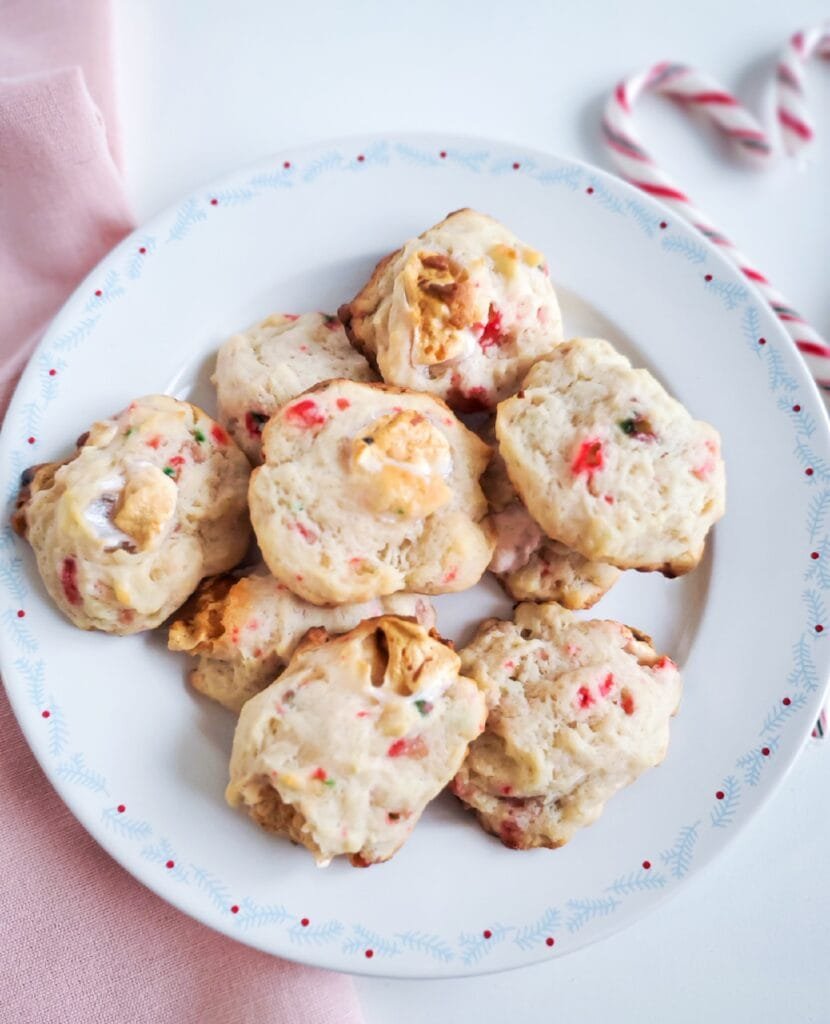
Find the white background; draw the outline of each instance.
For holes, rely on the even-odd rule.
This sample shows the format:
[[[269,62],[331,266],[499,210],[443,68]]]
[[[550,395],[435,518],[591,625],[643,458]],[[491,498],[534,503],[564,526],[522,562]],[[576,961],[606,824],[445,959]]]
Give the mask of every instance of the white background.
[[[117,56],[128,187],[138,223],[213,177],[274,151],[334,136],[388,130],[429,130],[487,135],[607,164],[598,140],[599,115],[608,89],[625,74],[666,58],[706,68],[758,112],[767,111],[773,57],[791,32],[830,16],[830,6],[808,0],[696,0],[692,3],[646,0],[543,3],[539,0],[313,3],[123,0],[117,5]],[[810,743],[779,793],[718,862],[661,909],[609,941],[546,965],[479,979],[443,982],[394,982],[360,979],[356,982],[368,1024],[539,1022],[713,1022],[830,1022],[830,888],[826,874],[830,849],[830,744]],[[826,66],[813,68],[808,79],[820,137],[806,167],[780,161],[763,174],[732,163],[714,134],[657,100],[646,100],[637,119],[654,154],[820,330],[830,334],[830,77]],[[737,643],[752,643],[750,625]]]

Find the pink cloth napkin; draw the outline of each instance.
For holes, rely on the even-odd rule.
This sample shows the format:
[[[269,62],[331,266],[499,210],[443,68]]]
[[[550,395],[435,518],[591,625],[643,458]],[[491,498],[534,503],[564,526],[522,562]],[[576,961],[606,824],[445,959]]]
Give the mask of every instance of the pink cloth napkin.
[[[15,1024],[354,1024],[363,1021],[349,977],[297,966],[249,949],[190,920],[139,885],[94,843],[59,800],[28,749],[4,695],[0,697],[0,1021]],[[0,415],[35,341],[73,287],[132,226],[120,178],[112,77],[111,14],[106,0],[0,0]]]

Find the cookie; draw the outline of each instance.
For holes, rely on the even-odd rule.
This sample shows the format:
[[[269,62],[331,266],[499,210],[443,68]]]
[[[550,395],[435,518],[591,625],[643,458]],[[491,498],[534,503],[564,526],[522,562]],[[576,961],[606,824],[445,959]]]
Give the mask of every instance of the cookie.
[[[284,668],[297,645],[311,627],[322,627],[332,634],[346,633],[365,619],[387,614],[412,617],[429,630],[435,623],[434,612],[428,600],[418,595],[400,593],[366,603],[341,605],[335,608],[322,608],[303,601],[261,567],[244,576],[226,575],[205,580],[171,625],[168,636],[168,648],[199,658],[189,680],[196,690],[238,714],[246,701],[273,682]]]
[[[561,314],[544,256],[523,243],[497,220],[470,209],[461,209],[382,260],[361,292],[338,311],[353,343],[376,363],[385,382],[437,394],[458,411],[490,409],[514,391],[530,366],[562,340]]]
[[[702,558],[707,532],[725,511],[725,475],[718,432],[708,424],[695,420],[646,370],[636,369],[605,340],[575,339],[558,347],[549,358],[533,366],[516,395],[499,405],[495,429],[509,475],[527,509],[547,535],[593,561],[607,562],[623,569],[656,570],[673,577],[692,570]]]
[[[657,654],[648,637],[615,621],[581,620],[555,603],[518,605],[513,621],[484,621],[472,643],[461,652],[462,669],[488,691],[492,705],[485,731],[473,744],[453,784],[454,792],[475,812],[482,827],[511,848],[558,847],[569,841],[577,830],[596,821],[609,797],[664,759],[669,741],[669,721],[678,708],[682,685],[677,667],[668,657]]]
[[[570,609],[584,609],[592,607],[618,579],[620,571],[611,565],[587,559],[572,549],[547,537],[519,499],[507,473],[492,426],[488,425],[479,435],[493,446],[493,457],[480,482],[491,508],[490,523],[495,535],[495,547],[489,568],[500,581],[509,595],[516,600],[555,601]]]
[[[26,472],[13,524],[32,546],[43,583],[60,610],[78,627],[125,635],[157,626],[189,597],[202,577],[229,570],[242,559],[250,539],[246,500],[250,465],[222,427],[194,405],[161,394],[137,399],[116,417],[95,423],[79,440],[76,453],[64,462],[44,464]]]
[[[322,383],[279,409],[262,433],[265,464],[253,471],[249,492],[251,518],[264,559],[274,576],[305,600],[315,604],[362,602],[401,590],[430,594],[464,590],[479,580],[491,558],[492,542],[485,518],[487,507],[478,480],[490,456],[489,448],[433,396],[388,386],[339,380]]]
[[[308,848],[321,866],[344,854],[357,867],[387,860],[404,844],[427,804],[444,788],[460,767],[470,741],[482,732],[486,710],[484,696],[477,684],[459,673],[459,658],[448,643],[413,621],[391,615],[365,621],[344,635],[332,639],[324,630],[312,630],[294,653],[279,679],[243,706],[234,737],[227,798],[232,806],[241,806],[266,829],[284,835]]]
[[[308,313],[303,315],[274,314],[245,331],[233,335],[219,350],[212,382],[216,385],[220,420],[254,465],[261,462],[261,434],[264,425],[278,407],[320,381],[335,378],[372,381],[378,378],[364,357],[352,347],[337,317],[322,313]]]

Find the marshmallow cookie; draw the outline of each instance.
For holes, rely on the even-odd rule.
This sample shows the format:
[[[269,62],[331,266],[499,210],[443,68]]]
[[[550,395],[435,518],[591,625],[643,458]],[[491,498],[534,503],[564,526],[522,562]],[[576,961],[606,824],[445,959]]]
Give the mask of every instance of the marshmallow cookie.
[[[302,315],[274,314],[245,331],[235,334],[220,348],[212,381],[217,387],[220,420],[254,465],[261,462],[261,435],[263,426],[280,405],[320,381],[339,377],[362,381],[374,381],[377,376],[364,358],[350,344],[342,326],[336,317],[322,313],[309,313]]]
[[[60,610],[78,627],[125,635],[155,627],[186,600],[203,576],[229,570],[242,559],[251,537],[245,501],[250,465],[222,427],[194,405],[157,394],[136,400],[112,419],[97,422],[79,439],[77,452],[65,462],[40,465],[26,472],[12,524],[33,548],[44,584]]]
[[[486,713],[484,696],[475,682],[459,673],[459,658],[444,640],[411,620],[384,616],[366,621],[347,634],[332,639],[322,630],[312,630],[295,652],[280,679],[243,706],[234,737],[227,798],[231,805],[241,806],[266,829],[284,835],[309,849],[321,867],[338,855],[347,855],[356,867],[388,860],[405,842],[427,804],[445,787],[461,765],[469,744],[482,730]]]
[[[433,396],[383,385],[340,381],[324,382],[283,406],[270,420],[263,434],[264,464],[253,471],[249,492],[252,522],[264,559],[274,576],[302,598],[316,605],[366,601],[401,590],[432,594],[463,590],[478,582],[490,559],[493,544],[484,518],[488,507],[478,482],[490,456],[490,449],[457,419],[443,402]]]
[[[385,382],[437,394],[458,411],[489,410],[518,387],[520,380],[533,363],[562,341],[561,315],[544,256],[523,243],[497,220],[469,209],[461,209],[382,260],[361,292],[338,311],[354,345],[375,361]]]
[[[707,531],[725,511],[725,475],[717,430],[695,419],[646,370],[636,369],[605,340],[575,339],[558,347],[548,359],[533,366],[519,392],[498,407],[495,430],[509,475],[527,509],[546,534],[593,561],[608,562],[620,568],[661,571],[670,578],[692,570],[702,558]]]
[[[245,702],[276,679],[304,635],[313,627],[322,627],[330,634],[341,634],[353,629],[363,620],[385,614],[412,617],[428,630],[435,625],[434,610],[427,599],[417,595],[399,593],[364,603],[322,608],[302,600],[271,576],[264,567],[244,576],[226,575],[204,580],[169,628],[168,643],[169,650],[182,651],[199,659],[190,676],[191,683],[196,690],[238,714]]]
[[[555,601],[570,609],[584,609],[592,607],[610,588],[621,574],[619,570],[605,563],[591,561],[564,545],[547,537],[522,503],[511,483],[491,425],[481,432],[480,436],[494,447],[493,457],[480,481],[491,510],[489,521],[495,535],[495,547],[489,568],[499,579],[508,594],[516,600]]]
[[[678,708],[682,685],[676,665],[667,657],[658,655],[647,637],[615,621],[581,620],[556,604],[519,604],[512,621],[484,621],[472,643],[461,652],[462,670],[499,697],[482,735],[474,742],[453,786],[455,794],[476,813],[481,826],[511,848],[558,847],[570,840],[577,830],[596,821],[609,797],[664,759],[669,741],[669,721]]]

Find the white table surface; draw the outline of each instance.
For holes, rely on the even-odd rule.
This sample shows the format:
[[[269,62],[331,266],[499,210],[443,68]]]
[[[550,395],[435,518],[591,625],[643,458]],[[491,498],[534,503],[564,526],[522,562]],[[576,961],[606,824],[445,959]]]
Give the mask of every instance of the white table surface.
[[[607,165],[597,139],[598,117],[608,88],[625,73],[662,58],[706,67],[758,111],[770,105],[766,84],[774,54],[791,32],[830,15],[827,5],[813,0],[670,3],[647,0],[568,2],[457,0],[316,2],[120,0],[117,9],[119,83],[129,191],[139,222],[205,181],[278,149],[331,137],[390,129],[459,132],[512,140]],[[830,889],[827,868],[830,845],[830,741],[810,744],[767,808],[714,865],[666,905],[613,939],[545,965],[478,979],[438,982],[356,981],[368,1024],[536,1022],[712,1022],[829,1022]],[[830,189],[830,85],[826,66],[813,68],[808,81],[821,137],[806,169],[783,162],[763,175],[732,164],[711,132],[691,124],[663,102],[647,100],[638,118],[655,154],[676,169],[678,179],[807,316],[830,334]]]

